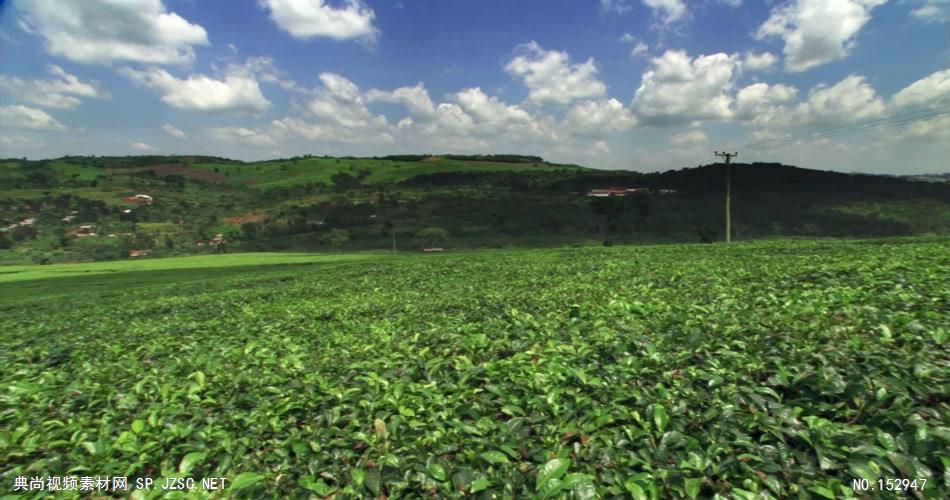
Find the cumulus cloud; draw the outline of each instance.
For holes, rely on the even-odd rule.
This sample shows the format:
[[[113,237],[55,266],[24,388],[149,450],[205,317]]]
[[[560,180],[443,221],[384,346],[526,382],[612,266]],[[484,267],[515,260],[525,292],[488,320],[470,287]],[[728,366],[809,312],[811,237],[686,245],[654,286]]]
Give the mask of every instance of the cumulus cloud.
[[[570,134],[582,136],[596,136],[624,131],[636,125],[637,121],[631,112],[621,102],[611,99],[584,101],[573,106],[566,116],[563,123],[568,130]]]
[[[692,58],[683,50],[669,50],[661,56],[653,59],[652,68],[643,74],[641,83],[634,96],[632,107],[642,122],[652,125],[668,125],[706,120],[726,120],[732,117],[732,98],[730,92],[734,84],[733,79],[738,63],[738,57],[720,53]]]
[[[22,149],[36,149],[42,147],[44,143],[35,141],[28,137],[20,135],[0,135],[0,144],[3,148]]]
[[[184,132],[169,124],[165,124],[161,127],[164,132],[170,136],[175,138],[180,139],[186,138],[186,134]]]
[[[871,10],[888,0],[794,0],[776,7],[772,10],[768,19],[761,25],[756,34],[757,38],[764,39],[775,37],[780,38],[784,41],[785,69],[792,72],[801,72],[820,65],[845,58],[853,47],[858,33],[871,17]]]
[[[145,153],[152,152],[156,151],[156,148],[146,143],[140,142],[130,143],[130,149],[137,152],[141,153]]]
[[[888,138],[892,140],[919,140],[929,142],[940,141],[945,145],[950,143],[950,115],[940,115],[926,120],[916,121],[900,129],[896,134],[890,133]]]
[[[592,57],[585,62],[571,65],[569,53],[544,49],[534,41],[516,48],[517,55],[506,64],[505,69],[509,74],[522,80],[529,91],[528,102],[537,105],[551,103],[565,104],[577,99],[596,97],[606,95],[607,86],[597,78],[597,67]]]
[[[48,107],[64,109],[71,109],[77,107],[81,102],[81,98],[108,99],[110,96],[109,92],[101,88],[97,82],[83,81],[76,76],[68,73],[58,66],[50,64],[47,69],[52,78],[28,80],[0,75],[0,88],[7,92],[16,99]]]
[[[738,91],[736,101],[736,117],[743,121],[759,125],[786,124],[791,123],[794,105],[796,104],[798,91],[795,87],[783,84],[769,84],[760,82],[744,87]]]
[[[880,117],[886,113],[887,108],[884,102],[877,94],[874,88],[860,75],[851,75],[832,86],[818,85],[810,91],[807,101],[801,104],[797,110],[799,122],[815,122],[827,124],[834,124]]]
[[[654,17],[666,25],[670,25],[685,18],[687,14],[686,6],[683,0],[642,0],[643,4],[652,10]]]
[[[207,130],[207,134],[213,139],[226,144],[233,145],[252,144],[250,145],[260,146],[273,144],[274,139],[263,132],[242,127],[215,127]]]
[[[892,98],[893,104],[900,108],[909,108],[932,107],[950,104],[950,69],[946,69],[934,73],[909,85],[895,94]]]
[[[923,5],[912,10],[910,16],[916,19],[928,23],[940,23],[950,21],[950,3],[946,0],[925,0]]]
[[[647,56],[649,52],[649,45],[630,33],[625,33],[620,39],[621,42],[630,44],[631,48],[630,55],[633,57]]]
[[[226,68],[226,73],[230,75],[249,77],[255,78],[261,82],[276,84],[285,90],[300,93],[306,93],[306,90],[299,85],[293,80],[288,77],[285,72],[279,69],[272,57],[257,56],[249,57],[244,63],[238,64],[231,64]]]
[[[767,70],[774,66],[778,58],[769,52],[764,52],[760,54],[750,52],[745,55],[743,62],[743,68],[751,70]]]
[[[320,75],[321,86],[314,91],[315,97],[306,105],[307,120],[297,117],[287,117],[272,121],[271,128],[274,135],[282,137],[299,137],[311,140],[350,143],[362,142],[369,143],[393,143],[386,118],[382,115],[375,115],[368,109],[366,100],[358,87],[342,75],[326,72]]]
[[[435,107],[423,83],[419,82],[415,87],[401,87],[389,92],[376,89],[370,90],[367,95],[368,102],[384,102],[404,105],[411,114],[419,116],[432,116],[435,112]]]
[[[375,40],[379,33],[373,24],[375,17],[374,11],[360,0],[346,0],[336,6],[325,0],[259,0],[260,5],[269,10],[271,19],[282,29],[296,39],[307,40],[317,37],[324,37],[339,40],[360,38],[368,40]]]
[[[601,9],[605,12],[617,14],[624,14],[632,10],[631,0],[600,0]]]
[[[228,74],[222,79],[217,79],[201,74],[195,74],[183,79],[177,78],[164,69],[153,67],[140,71],[126,67],[120,69],[120,73],[138,85],[160,93],[163,102],[178,109],[251,115],[259,115],[269,107],[270,103],[262,94],[257,80],[253,75],[241,73]]]
[[[31,0],[17,3],[17,9],[21,15],[21,25],[45,38],[47,52],[76,62],[108,64],[117,61],[132,61],[159,64],[191,62],[195,58],[193,45],[208,45],[207,33],[200,25],[191,23],[174,13],[168,12],[162,0],[86,0],[75,2],[64,2],[56,0]]]
[[[382,115],[375,115],[370,112],[358,87],[353,83],[341,75],[325,72],[319,76],[324,87],[317,92],[316,97],[308,104],[307,108],[312,115],[324,122],[348,129],[366,129],[381,128],[387,126],[387,119]]]
[[[819,84],[812,88],[804,101],[798,101],[796,88],[790,85],[757,83],[745,87],[738,92],[736,117],[744,122],[762,126],[779,127],[796,126],[812,124],[825,125],[832,125],[877,118],[886,114],[889,108],[863,76],[851,75],[833,85]]]
[[[11,105],[9,106],[0,106],[0,122],[4,127],[32,129],[53,130],[65,130],[64,126],[44,111],[38,109],[20,105]]]
[[[595,142],[590,151],[593,156],[605,156],[609,155],[611,151],[608,145],[604,140]]]
[[[669,141],[671,145],[680,147],[689,146],[708,143],[708,137],[704,132],[697,130],[693,130],[688,132],[672,135]]]

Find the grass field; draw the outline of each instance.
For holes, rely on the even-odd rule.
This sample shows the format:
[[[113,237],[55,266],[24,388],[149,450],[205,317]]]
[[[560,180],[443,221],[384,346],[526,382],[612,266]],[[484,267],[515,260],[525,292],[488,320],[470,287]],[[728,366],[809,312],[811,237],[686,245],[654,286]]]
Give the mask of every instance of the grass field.
[[[852,479],[916,478],[925,498],[941,498],[950,486],[950,241],[943,239],[877,241],[781,241],[715,245],[681,245],[396,255],[327,256],[255,254],[80,265],[3,267],[0,282],[0,475],[8,487],[16,476],[91,475],[174,477],[228,477],[231,485],[226,495],[254,498],[323,497],[605,497],[840,498],[871,495],[853,492]]]

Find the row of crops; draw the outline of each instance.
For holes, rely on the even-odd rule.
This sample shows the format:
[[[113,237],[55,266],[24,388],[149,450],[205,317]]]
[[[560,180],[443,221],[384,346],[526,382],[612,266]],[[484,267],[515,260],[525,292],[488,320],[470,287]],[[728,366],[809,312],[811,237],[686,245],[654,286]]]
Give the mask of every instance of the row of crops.
[[[166,283],[121,292],[73,290],[70,295],[0,307],[0,480],[7,492],[17,476],[88,475],[230,478],[227,497],[476,497],[791,498],[875,496],[853,490],[853,479],[926,479],[924,489],[906,494],[938,499],[950,489],[950,257],[946,240],[892,242],[774,242],[742,244],[595,248],[386,257],[369,261],[263,269],[206,282]],[[141,489],[136,496],[178,495]]]

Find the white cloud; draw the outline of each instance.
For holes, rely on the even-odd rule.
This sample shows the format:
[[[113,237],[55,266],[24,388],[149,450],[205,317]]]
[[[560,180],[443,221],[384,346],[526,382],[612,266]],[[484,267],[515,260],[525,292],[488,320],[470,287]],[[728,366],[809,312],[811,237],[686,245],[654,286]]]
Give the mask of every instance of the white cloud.
[[[169,13],[161,0],[125,0],[121,1],[93,0],[66,2],[55,0],[30,0],[16,4],[21,16],[22,25],[45,38],[47,51],[52,55],[61,56],[76,62],[108,64],[115,61],[133,61],[158,64],[177,63],[188,63],[194,60],[193,45],[208,45],[207,32],[199,25],[190,23],[175,13]]]
[[[736,99],[736,115],[739,120],[760,125],[789,124],[793,119],[793,108],[797,100],[797,89],[792,86],[781,84],[775,84],[771,85],[759,82],[745,87],[739,90]]]
[[[772,9],[770,16],[760,27],[756,35],[760,40],[776,36],[784,40],[785,69],[792,72],[801,72],[826,63],[845,58],[855,44],[855,37],[871,17],[870,13],[873,8],[886,2],[888,0],[795,0]]]
[[[0,106],[0,122],[4,127],[34,129],[57,130],[62,130],[66,127],[42,110],[20,105],[11,105],[9,106]]]
[[[940,23],[950,21],[950,3],[946,0],[925,0],[923,5],[911,11],[910,15],[916,19],[928,23]]]
[[[382,115],[373,115],[368,109],[358,87],[345,77],[332,73],[322,73],[319,77],[323,85],[322,89],[318,90],[316,98],[309,103],[307,108],[312,115],[326,123],[349,129],[363,129],[382,128],[387,125],[387,119]]]
[[[571,135],[588,136],[597,136],[624,131],[636,125],[637,121],[633,114],[618,101],[611,99],[581,102],[572,107],[565,118],[563,124]]]
[[[213,139],[220,142],[231,145],[241,145],[248,144],[260,146],[273,144],[274,139],[265,133],[259,131],[241,127],[216,127],[207,130],[207,134]]]
[[[402,87],[388,92],[375,89],[370,90],[367,94],[367,100],[370,102],[384,102],[400,104],[406,107],[411,114],[419,116],[430,116],[435,113],[435,107],[423,83],[419,82],[415,87]]]
[[[73,109],[81,103],[80,97],[100,99],[107,99],[111,96],[95,82],[82,81],[77,77],[64,71],[60,66],[50,65],[46,68],[53,78],[45,79],[26,80],[16,77],[7,77],[0,74],[0,88],[8,92],[16,99],[48,107],[64,109]]]
[[[618,14],[624,14],[633,8],[629,0],[600,0],[601,9],[606,12]]]
[[[819,84],[812,88],[804,101],[799,102],[797,98],[797,89],[790,85],[757,83],[745,87],[738,92],[736,117],[742,121],[760,126],[783,127],[816,124],[828,126],[877,118],[887,114],[888,107],[861,75],[850,75],[833,85]]]
[[[764,52],[760,54],[750,52],[745,55],[743,62],[743,68],[751,70],[767,70],[774,66],[777,61],[776,56],[769,52]]]
[[[694,59],[681,50],[669,50],[661,56],[653,59],[652,68],[643,74],[641,83],[634,96],[632,107],[642,122],[652,125],[666,125],[705,120],[726,120],[732,117],[730,90],[733,86],[733,77],[738,64],[737,57],[721,53],[699,56]]]
[[[259,0],[260,5],[270,10],[270,17],[278,26],[296,39],[307,40],[316,37],[324,37],[340,40],[359,38],[375,40],[379,33],[373,24],[375,17],[374,11],[360,0],[345,0],[335,7],[326,0]]]
[[[593,156],[605,156],[610,155],[611,151],[608,145],[605,141],[596,141],[590,151]]]
[[[910,139],[936,143],[950,144],[950,115],[940,115],[929,119],[913,122],[899,130],[896,134],[888,130],[886,138],[897,141]]]
[[[901,90],[892,97],[893,104],[899,108],[930,107],[950,104],[950,69],[945,69],[934,73],[913,83]]]
[[[136,84],[160,93],[162,101],[175,108],[187,110],[255,115],[261,114],[271,105],[261,92],[257,80],[253,75],[238,73],[227,74],[222,81],[202,74],[195,74],[183,79],[176,78],[164,69],[151,67],[141,72],[127,67],[120,69],[119,73],[130,79]]]
[[[260,82],[276,84],[285,90],[300,93],[306,93],[306,90],[300,86],[293,80],[287,77],[285,73],[277,68],[275,61],[272,57],[250,57],[242,64],[232,64],[227,67],[226,73],[231,75],[257,78]]]
[[[169,124],[165,124],[161,127],[164,132],[170,136],[175,138],[180,139],[186,138],[186,134],[184,132]]]
[[[37,149],[43,146],[44,143],[35,141],[28,137],[20,135],[0,135],[0,146],[5,148],[22,149]],[[8,153],[5,153],[0,156],[4,156]]]
[[[272,121],[271,125],[274,135],[282,137],[301,137],[309,140],[348,143],[389,143],[393,141],[386,118],[382,115],[375,115],[366,107],[366,100],[356,85],[341,75],[330,73],[322,73],[319,77],[323,86],[315,90],[315,97],[306,105],[306,111],[314,121],[309,121],[295,117],[287,117]]]
[[[631,44],[630,56],[633,57],[646,56],[649,52],[649,45],[630,33],[625,33],[620,39],[621,42]]]
[[[880,117],[887,111],[887,107],[877,94],[874,88],[866,82],[864,77],[859,75],[851,75],[832,86],[820,84],[813,88],[809,93],[807,101],[801,104],[796,111],[798,123],[806,123],[837,124]]]
[[[565,104],[577,99],[596,97],[606,95],[606,85],[597,78],[597,67],[592,57],[583,63],[571,64],[568,53],[544,49],[533,41],[516,48],[517,55],[506,64],[505,69],[510,75],[521,79],[529,90],[528,101],[536,105],[551,103]]]
[[[643,4],[652,10],[654,17],[661,21],[664,25],[669,25],[684,19],[687,14],[687,10],[685,4],[682,0],[642,0]]]
[[[141,142],[136,142],[129,145],[130,149],[137,152],[144,153],[152,152],[156,151],[156,148],[148,144]]]
[[[671,145],[680,147],[687,146],[701,145],[708,142],[708,137],[704,132],[697,130],[693,130],[691,131],[671,136],[669,142]]]

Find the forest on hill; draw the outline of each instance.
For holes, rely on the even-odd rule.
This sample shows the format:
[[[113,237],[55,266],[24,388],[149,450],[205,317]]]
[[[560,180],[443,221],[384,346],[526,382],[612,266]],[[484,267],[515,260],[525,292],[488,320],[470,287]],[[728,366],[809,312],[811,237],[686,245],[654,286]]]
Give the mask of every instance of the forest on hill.
[[[679,242],[711,242],[723,239],[724,165],[717,164],[653,173],[602,170],[546,162],[538,156],[506,155],[403,155],[369,158],[308,156],[248,163],[206,156],[69,157],[43,161],[0,160],[0,248],[0,263],[100,260],[213,252],[289,250],[326,251],[387,249],[416,250],[426,245],[453,248],[485,248]],[[938,176],[922,178],[867,175],[805,169],[774,163],[732,164],[733,237],[739,240],[784,237],[879,237],[950,233],[950,185]]]

